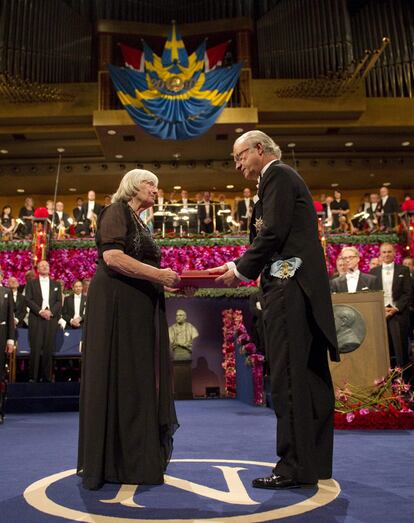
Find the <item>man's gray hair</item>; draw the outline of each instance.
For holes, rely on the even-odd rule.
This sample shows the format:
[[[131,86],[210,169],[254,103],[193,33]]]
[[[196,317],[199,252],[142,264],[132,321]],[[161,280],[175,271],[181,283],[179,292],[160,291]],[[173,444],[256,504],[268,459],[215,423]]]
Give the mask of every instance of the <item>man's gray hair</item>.
[[[158,185],[158,179],[156,175],[151,172],[147,170],[139,169],[133,169],[125,174],[121,181],[117,191],[113,194],[111,199],[112,203],[117,202],[128,202],[135,196],[137,192],[137,188],[140,183],[144,181],[151,181]]]
[[[235,146],[241,143],[246,143],[249,147],[254,148],[257,144],[261,144],[265,153],[275,155],[277,159],[281,159],[282,153],[280,147],[276,144],[272,138],[263,132],[259,130],[253,130],[245,133],[238,137],[234,143]]]
[[[342,257],[344,253],[344,251],[350,251],[356,256],[359,258],[360,258],[360,253],[356,247],[350,246],[345,246],[347,247],[343,247],[340,253],[339,257]]]

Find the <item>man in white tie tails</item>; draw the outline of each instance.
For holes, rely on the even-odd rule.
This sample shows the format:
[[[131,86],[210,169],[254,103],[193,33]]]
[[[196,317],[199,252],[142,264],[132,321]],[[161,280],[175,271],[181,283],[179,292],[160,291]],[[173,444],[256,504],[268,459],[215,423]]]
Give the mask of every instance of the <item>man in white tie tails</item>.
[[[73,294],[65,297],[62,312],[62,317],[65,322],[65,327],[77,329],[81,327],[84,319],[85,310],[86,302],[86,297],[82,293],[82,282],[78,280],[74,282],[73,287],[72,285]]]
[[[27,283],[25,290],[26,303],[30,310],[29,317],[29,342],[31,351],[30,356],[30,381],[36,381],[40,380],[50,382],[52,378],[52,358],[55,347],[55,341],[62,305],[62,293],[60,284],[49,277],[50,268],[48,262],[44,260],[39,263],[37,267],[39,278],[31,280]]]
[[[409,359],[409,307],[411,296],[411,285],[409,269],[401,265],[395,264],[395,249],[393,244],[387,243],[383,243],[380,248],[381,265],[371,270],[371,274],[377,277],[378,283],[378,288],[384,290],[384,298],[385,314],[387,321],[388,336],[391,356],[393,364],[401,366],[407,363]]]
[[[331,280],[330,284],[331,286],[331,292],[344,292],[353,293],[359,291],[376,290],[377,286],[376,277],[372,275],[362,273],[359,269],[360,255],[358,250],[354,247],[344,247],[339,256],[341,260],[345,262],[346,274]]]

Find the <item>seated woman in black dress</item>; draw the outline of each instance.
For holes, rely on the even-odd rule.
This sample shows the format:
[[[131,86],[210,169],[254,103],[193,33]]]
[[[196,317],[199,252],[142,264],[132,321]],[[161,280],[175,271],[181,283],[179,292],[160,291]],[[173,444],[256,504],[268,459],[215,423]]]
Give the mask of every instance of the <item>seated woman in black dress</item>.
[[[83,362],[81,385],[78,472],[86,489],[98,489],[106,482],[130,484],[161,484],[172,450],[172,434],[178,426],[173,400],[168,330],[165,313],[164,286],[173,287],[180,281],[178,275],[170,269],[160,269],[160,250],[139,215],[144,210],[152,206],[157,194],[158,178],[149,171],[135,169],[125,175],[112,199],[113,203],[103,209],[98,219],[96,239],[98,254],[97,270],[89,288],[84,329]]]
[[[0,220],[0,230],[2,238],[13,239],[13,234],[15,230],[16,224],[15,220],[12,216],[12,210],[9,205],[5,205],[2,210]]]

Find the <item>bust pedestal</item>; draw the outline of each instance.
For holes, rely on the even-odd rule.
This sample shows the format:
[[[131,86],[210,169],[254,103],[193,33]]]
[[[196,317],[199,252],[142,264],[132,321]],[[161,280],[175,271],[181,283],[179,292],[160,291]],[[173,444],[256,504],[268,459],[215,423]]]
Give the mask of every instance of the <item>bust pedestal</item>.
[[[192,360],[186,360],[184,361],[174,361],[174,399],[180,400],[184,400],[193,399],[192,386]]]

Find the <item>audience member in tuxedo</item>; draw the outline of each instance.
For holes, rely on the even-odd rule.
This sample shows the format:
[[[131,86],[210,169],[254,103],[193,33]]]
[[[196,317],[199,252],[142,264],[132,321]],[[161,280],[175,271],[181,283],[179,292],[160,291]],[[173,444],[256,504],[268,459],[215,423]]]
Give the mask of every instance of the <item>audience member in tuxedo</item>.
[[[251,197],[251,190],[248,188],[243,188],[243,196],[238,203],[236,213],[236,219],[240,224],[240,231],[247,231],[249,227],[250,221],[252,214],[252,212],[254,205],[253,199]]]
[[[65,231],[68,231],[69,228],[71,223],[70,216],[65,212],[64,211],[64,206],[63,202],[59,201],[57,202],[56,203],[56,208],[55,210],[53,219],[55,231],[56,230],[60,227],[58,226],[63,226]]]
[[[203,202],[198,205],[198,217],[200,225],[200,232],[203,234],[209,234],[213,233],[214,228],[213,221],[213,215],[214,211],[212,202],[211,201],[211,193],[205,190]]]
[[[369,269],[370,271],[375,268],[381,265],[381,263],[378,257],[373,257],[375,258],[371,258],[369,262]]]
[[[62,308],[62,294],[60,284],[56,281],[51,279],[49,275],[50,271],[49,263],[43,259],[37,266],[39,278],[29,281],[26,286],[25,291],[26,303],[30,310],[29,317],[29,342],[31,350],[30,357],[30,381],[36,381],[40,380],[50,382],[52,378],[52,356],[55,349],[55,339]]]
[[[216,215],[216,230],[221,233],[226,233],[230,231],[230,225],[227,221],[227,217],[231,217],[231,210],[230,205],[225,202],[225,195],[221,193],[218,197],[218,202],[215,207]],[[228,212],[219,212],[221,211],[230,211]]]
[[[403,258],[402,264],[409,269],[410,273],[411,285],[411,300],[409,309],[410,311],[410,327],[409,331],[411,342],[414,342],[414,260],[411,256]]]
[[[412,285],[410,278],[410,272],[408,268],[404,266],[395,264],[395,249],[393,245],[389,243],[383,243],[380,248],[380,252],[382,265],[369,271],[377,278],[377,283],[378,289],[384,290],[384,297],[385,313],[387,324],[389,343],[391,355],[394,364],[401,366],[407,363],[409,358],[409,349],[408,345],[409,333],[409,308],[411,299]]]
[[[27,197],[24,202],[24,206],[20,209],[19,213],[19,217],[24,223],[23,236],[30,236],[33,231],[33,227],[34,205],[34,201],[32,197]]]
[[[89,287],[91,280],[89,279],[85,279],[83,280],[82,281],[82,294],[85,296],[87,296],[89,288]]]
[[[15,343],[15,334],[14,307],[12,295],[10,290],[2,286],[3,277],[3,273],[0,269],[0,354],[0,424],[4,423],[4,411],[6,395],[6,355],[13,352]]]
[[[340,190],[334,190],[334,199],[330,205],[331,210],[332,214],[332,229],[335,230],[339,229],[340,226],[340,222],[339,218],[344,215],[346,218],[350,211],[349,205],[348,201],[342,198],[342,194]]]
[[[76,207],[73,208],[72,213],[75,223],[74,222],[75,228],[75,233],[79,235],[83,236],[86,234],[85,230],[83,213],[83,209],[82,207],[84,202],[83,198],[79,197],[78,197],[76,201]]]
[[[76,223],[81,219],[82,213],[82,206],[84,202],[83,198],[82,197],[78,197],[76,200],[76,207],[73,208],[72,213],[74,219]]]
[[[66,328],[72,328],[77,329],[81,327],[85,316],[86,296],[82,294],[82,290],[83,286],[81,281],[77,280],[79,281],[75,281],[72,287],[73,293],[65,297],[62,312],[62,317],[66,323]]]
[[[346,292],[351,293],[359,291],[376,290],[377,286],[376,277],[372,275],[362,273],[359,269],[360,255],[358,250],[354,247],[344,247],[340,254],[340,259],[345,262],[346,274],[337,277],[331,280],[330,284],[331,288],[331,292],[336,293]]]
[[[112,202],[111,199],[112,201],[112,196],[108,194],[107,193],[104,197],[104,207],[105,207],[109,206]]]
[[[387,187],[384,186],[380,188],[381,208],[381,224],[384,229],[391,229],[395,227],[397,222],[397,214],[400,210],[398,203],[395,197],[389,196],[389,191]]]
[[[26,303],[24,295],[19,290],[19,283],[16,277],[11,276],[8,281],[8,288],[10,289],[13,300],[14,306],[14,312],[15,326],[21,328],[27,328],[27,324],[25,320],[26,314]]]
[[[96,201],[96,194],[94,190],[89,190],[87,196],[87,201],[82,204],[82,214],[83,228],[84,234],[89,234],[93,233],[96,228],[97,219],[103,207],[98,203]]]

